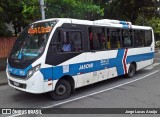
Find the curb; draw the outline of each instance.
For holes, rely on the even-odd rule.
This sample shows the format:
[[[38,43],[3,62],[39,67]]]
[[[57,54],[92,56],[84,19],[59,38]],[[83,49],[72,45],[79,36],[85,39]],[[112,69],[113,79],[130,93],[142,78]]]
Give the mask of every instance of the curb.
[[[0,86],[7,85],[9,83],[7,82],[3,83],[0,83]]]
[[[0,71],[5,71],[6,69],[6,67],[1,68],[0,66]]]

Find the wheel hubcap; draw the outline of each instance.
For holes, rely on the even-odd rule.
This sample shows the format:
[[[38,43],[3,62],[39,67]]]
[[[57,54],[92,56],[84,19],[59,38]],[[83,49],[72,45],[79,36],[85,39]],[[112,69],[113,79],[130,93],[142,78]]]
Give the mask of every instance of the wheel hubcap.
[[[134,67],[132,66],[130,69],[130,74],[133,75],[135,71]]]
[[[66,91],[66,87],[64,85],[60,85],[58,86],[57,86],[56,90],[56,94],[59,95],[64,95]]]

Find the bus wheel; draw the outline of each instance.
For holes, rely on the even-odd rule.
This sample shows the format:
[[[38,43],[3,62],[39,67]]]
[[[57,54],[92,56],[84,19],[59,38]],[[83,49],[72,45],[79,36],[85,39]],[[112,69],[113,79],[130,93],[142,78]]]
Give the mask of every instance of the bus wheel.
[[[54,91],[50,92],[50,96],[55,100],[60,100],[65,99],[69,97],[71,93],[71,87],[70,83],[66,80],[62,79],[63,80],[58,81],[58,83],[57,83]]]
[[[136,66],[134,64],[130,64],[127,75],[128,78],[132,78],[135,74],[136,70]]]

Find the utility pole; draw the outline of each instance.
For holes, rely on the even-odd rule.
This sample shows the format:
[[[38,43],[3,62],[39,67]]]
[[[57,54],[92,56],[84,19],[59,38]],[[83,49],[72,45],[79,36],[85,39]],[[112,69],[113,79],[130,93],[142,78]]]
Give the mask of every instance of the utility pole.
[[[45,12],[44,8],[45,10],[44,0],[39,0],[40,2],[40,6],[42,18],[43,21],[45,18]]]

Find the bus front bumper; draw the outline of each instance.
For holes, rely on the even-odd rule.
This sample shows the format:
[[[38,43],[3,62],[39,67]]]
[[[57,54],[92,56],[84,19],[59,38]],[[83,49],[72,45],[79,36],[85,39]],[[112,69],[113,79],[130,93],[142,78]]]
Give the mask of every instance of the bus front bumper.
[[[45,92],[44,89],[44,81],[43,76],[39,71],[36,73],[31,77],[27,79],[21,79],[10,76],[8,72],[7,73],[7,69],[6,71],[8,82],[9,85],[14,88],[25,92],[36,94],[40,94]]]

